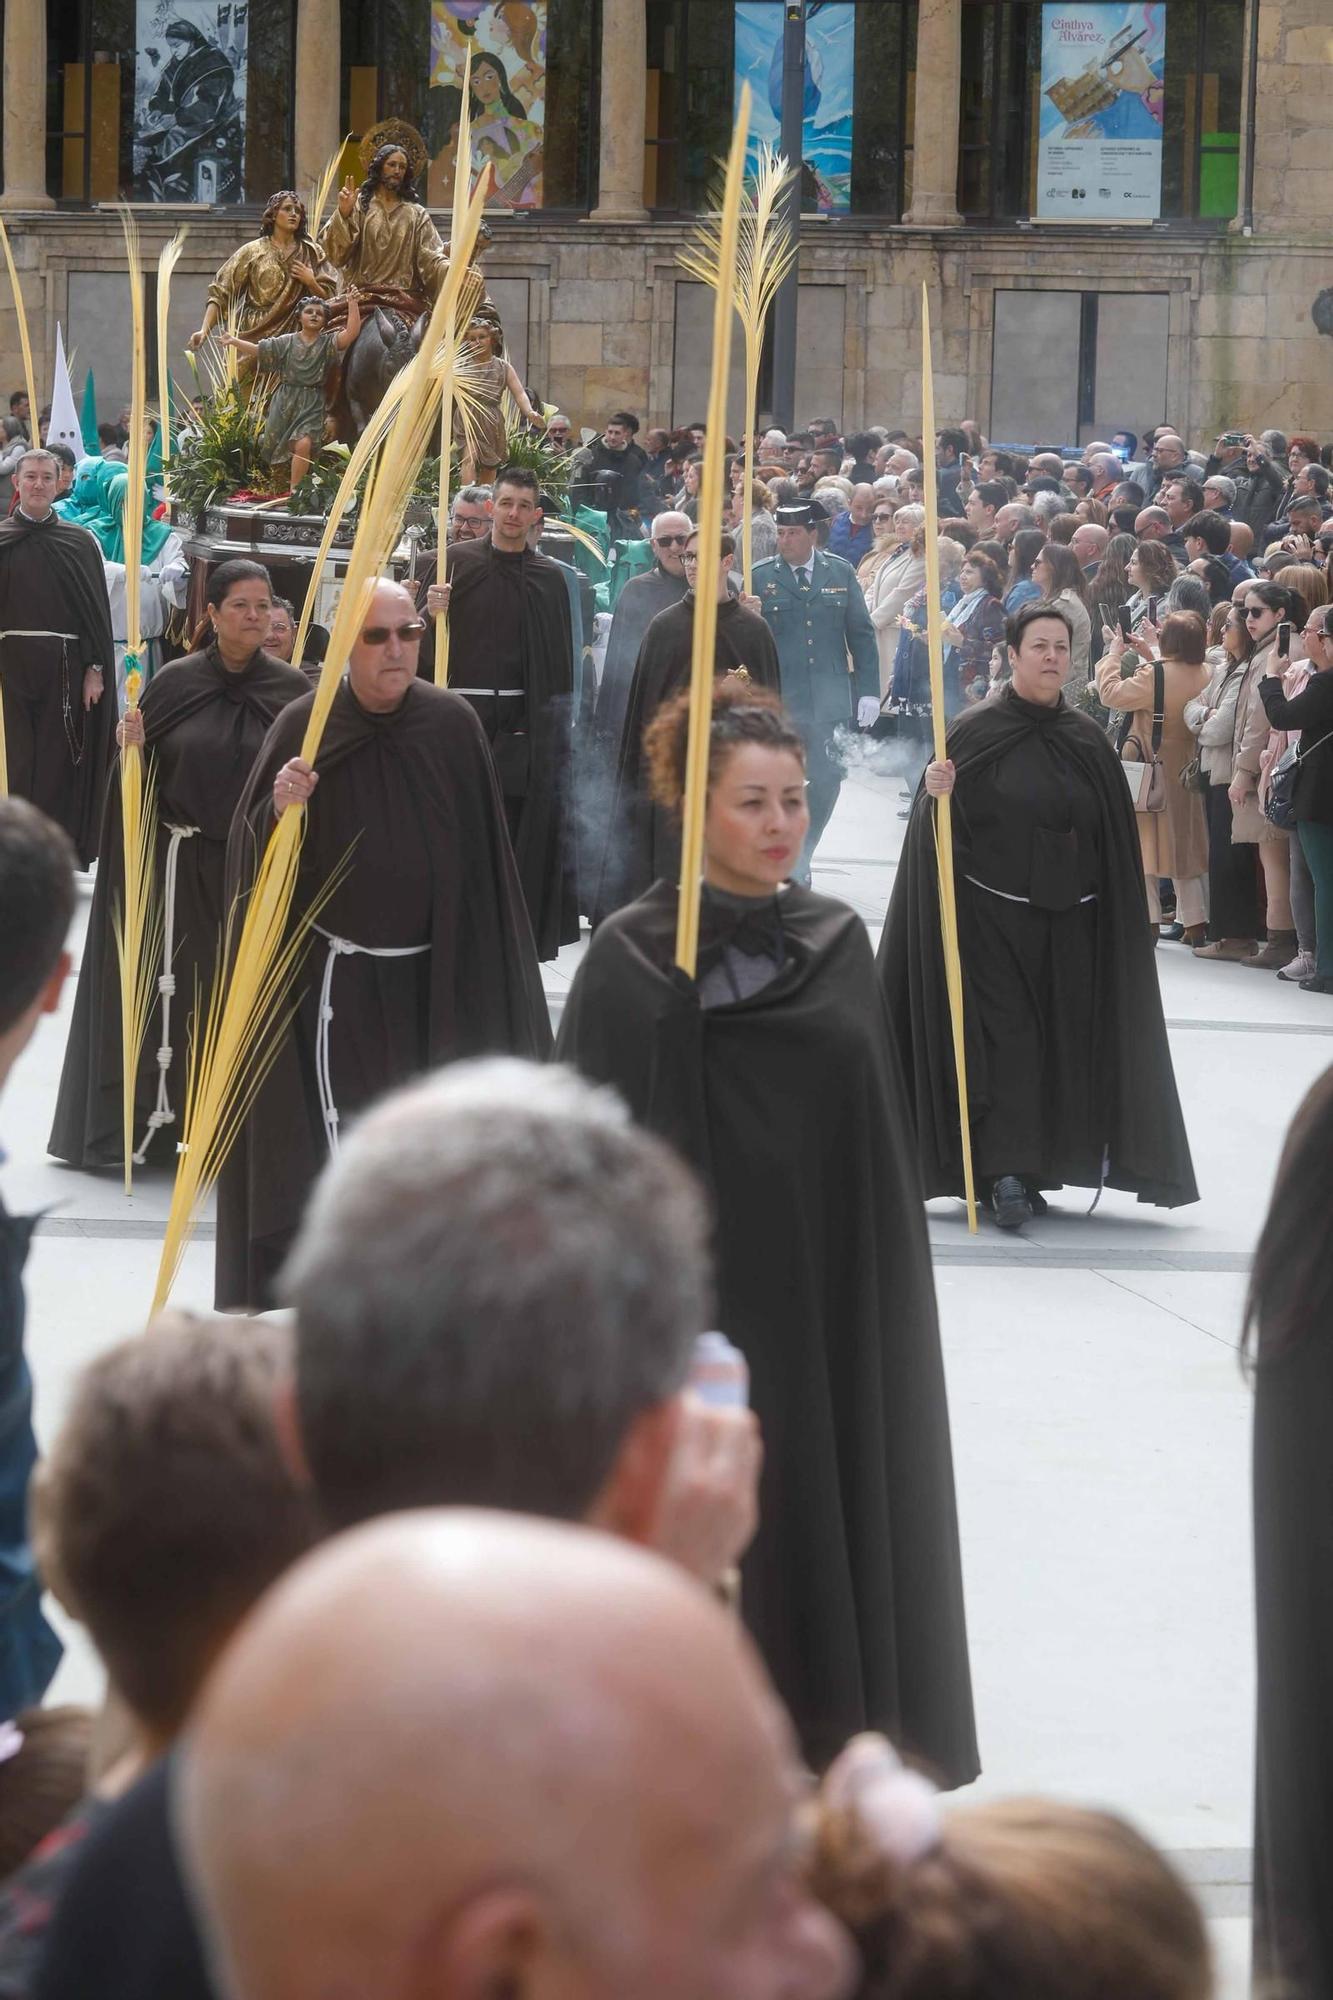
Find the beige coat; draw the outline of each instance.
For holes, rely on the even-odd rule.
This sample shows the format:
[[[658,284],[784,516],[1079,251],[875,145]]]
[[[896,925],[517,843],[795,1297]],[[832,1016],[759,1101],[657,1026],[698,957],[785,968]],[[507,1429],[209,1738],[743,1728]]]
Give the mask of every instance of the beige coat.
[[[1276,627],[1247,664],[1238,693],[1233,731],[1233,779],[1243,776],[1247,790],[1243,803],[1232,808],[1232,843],[1287,842],[1288,833],[1269,822],[1260,807],[1258,789],[1261,765],[1271,729],[1258,689],[1277,641]]]
[[[1208,869],[1207,829],[1202,795],[1179,784],[1180,773],[1196,752],[1196,742],[1183,717],[1186,704],[1200,695],[1209,681],[1209,666],[1163,660],[1164,700],[1161,757],[1166,779],[1166,809],[1159,813],[1138,812],[1136,816],[1145,875],[1185,880],[1205,875]],[[1121,679],[1119,660],[1107,658],[1098,664],[1097,678],[1099,698],[1108,709],[1132,715],[1131,730],[1147,751],[1152,742],[1154,675],[1152,663],[1145,661],[1131,677]]]

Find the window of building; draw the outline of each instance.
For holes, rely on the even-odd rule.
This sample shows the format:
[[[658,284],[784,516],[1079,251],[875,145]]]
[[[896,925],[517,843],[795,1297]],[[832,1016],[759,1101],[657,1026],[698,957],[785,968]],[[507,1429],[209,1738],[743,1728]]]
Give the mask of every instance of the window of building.
[[[1162,75],[1160,220],[1171,222],[1225,222],[1236,215],[1244,55],[1243,34],[1244,0],[1164,0],[1165,48]],[[1022,220],[1038,213],[1038,134],[1041,109],[1042,0],[963,0],[958,201],[963,217],[975,221]]]
[[[801,206],[809,213],[869,215],[898,220],[910,195],[911,139],[917,12],[916,0],[810,0],[806,75],[807,139]],[[762,119],[771,128],[780,115],[782,0],[647,0],[648,59],[644,199],[651,211],[694,213],[706,208],[732,135],[738,64],[758,76]]]
[[[118,199],[226,205],[261,202],[291,179],[292,86],[296,0],[269,0],[260,8],[221,0],[204,28],[167,0],[47,0],[48,87],[46,180],[49,193],[62,203],[81,205]]]
[[[595,130],[589,111],[595,100],[596,52],[600,44],[600,10],[595,0],[504,0],[481,11],[446,0],[342,0],[343,128],[358,144],[373,125],[390,117],[404,120],[422,135],[428,158],[423,194],[433,207],[447,206],[452,198],[461,76],[465,50],[471,45],[474,157],[493,166],[495,205],[516,210],[587,210]]]

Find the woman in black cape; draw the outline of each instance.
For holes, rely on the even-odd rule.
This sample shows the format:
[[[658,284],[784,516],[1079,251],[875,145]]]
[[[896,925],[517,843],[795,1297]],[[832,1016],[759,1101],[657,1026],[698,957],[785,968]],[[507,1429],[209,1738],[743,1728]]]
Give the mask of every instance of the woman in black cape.
[[[912,811],[879,952],[879,968],[914,1101],[922,1176],[927,1197],[964,1191],[954,1056],[941,938],[933,796],[950,792],[973,1159],[978,1183],[1001,1227],[1017,1227],[1046,1208],[1041,1191],[1067,1184],[1125,1189],[1145,1202],[1172,1208],[1198,1199],[1157,983],[1134,811],[1125,778],[1107,737],[1090,718],[1060,698],[1071,655],[1071,626],[1062,606],[1031,601],[1010,618],[1007,637],[1012,686],[958,718],[948,732],[946,761],[929,765]]]
[[[808,828],[803,744],[773,697],[730,679],[714,695],[698,982],[674,968],[678,889],[663,880],[601,926],[574,978],[556,1052],[593,1078],[616,1085],[642,1123],[671,1139],[709,1182],[715,1206],[721,1325],[746,1353],[765,1450],[758,1535],[743,1568],[742,1606],[813,1762],[822,1764],[858,1729],[884,1729],[954,1786],[978,1773],[946,1398],[928,1242],[896,1053],[863,925],[848,907],[788,881]],[[683,694],[659,712],[647,739],[656,798],[680,809],[689,702]]]
[[[1253,1880],[1255,1992],[1279,1992],[1291,2000],[1325,2000],[1333,1990],[1333,1598],[1333,1483],[1329,1471],[1329,1440],[1333,1433],[1333,1263],[1328,1254],[1328,1162],[1333,1149],[1333,1069],[1311,1089],[1291,1126],[1253,1267],[1247,1317],[1247,1347],[1255,1388],[1252,1471],[1257,1655],[1257,1763]]]
[[[206,1017],[228,905],[225,890],[226,846],[231,820],[269,726],[280,710],[309,690],[303,675],[262,649],[273,607],[269,574],[258,562],[237,559],[218,566],[207,583],[207,617],[194,637],[196,649],[155,676],[144,689],[137,719],[131,711],[119,727],[120,740],[142,742],[155,787],[157,812],[156,885],[167,922],[170,992],[158,990],[138,1064],[135,1113],[136,1156],[155,1164],[171,1164],[182,1126],[191,1026]],[[49,1152],[85,1170],[123,1164],[121,1007],[120,976],[112,922],[125,897],[119,760],[108,784],[96,881]]]

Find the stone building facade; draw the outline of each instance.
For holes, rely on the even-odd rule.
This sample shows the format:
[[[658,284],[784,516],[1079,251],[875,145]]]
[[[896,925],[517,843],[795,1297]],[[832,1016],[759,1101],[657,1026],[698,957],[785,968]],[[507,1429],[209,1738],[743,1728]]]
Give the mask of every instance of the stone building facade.
[[[1242,51],[1235,215],[1194,223],[1103,226],[961,219],[958,203],[966,9],[974,0],[917,0],[907,119],[914,140],[901,222],[870,215],[807,218],[801,234],[797,417],[912,423],[919,414],[920,291],[924,281],[934,297],[937,410],[974,418],[996,438],[1081,438],[1168,419],[1197,439],[1239,422],[1333,435],[1333,348],[1311,311],[1333,281],[1332,133],[1325,112],[1333,69],[1333,0],[1232,0]],[[706,391],[708,299],[676,264],[691,218],[646,207],[646,121],[652,90],[646,27],[654,0],[601,0],[588,115],[594,137],[586,212],[498,214],[487,268],[521,372],[578,424],[628,404],[648,422],[684,422],[700,413]],[[104,406],[126,376],[123,256],[118,218],[107,208],[52,199],[46,179],[47,0],[4,0],[3,209],[27,304],[39,385],[48,385],[58,320],[80,368],[93,362]],[[295,186],[310,187],[340,140],[340,0],[294,0],[291,166]],[[173,348],[197,322],[207,277],[254,225],[255,208],[193,210],[173,304]],[[0,283],[0,381],[22,380],[14,310]],[[137,210],[146,256],[152,258],[183,216],[167,205]]]

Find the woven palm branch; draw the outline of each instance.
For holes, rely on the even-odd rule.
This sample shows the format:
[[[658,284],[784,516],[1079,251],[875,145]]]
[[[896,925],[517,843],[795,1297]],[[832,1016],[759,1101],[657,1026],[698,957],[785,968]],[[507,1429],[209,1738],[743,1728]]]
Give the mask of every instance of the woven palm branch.
[[[169,365],[168,324],[172,278],[182,253],[188,230],[182,226],[160,252],[158,262],[156,313],[157,355],[161,437],[162,482],[165,496],[168,490],[172,442],[172,389]]]
[[[125,1193],[132,1192],[135,1095],[139,1059],[157,984],[162,924],[154,870],[157,828],[153,785],[145,780],[145,757],[139,746],[127,743],[121,751],[121,782],[124,906],[113,910],[113,926],[120,973],[122,1060],[122,1130]],[[143,282],[137,226],[130,211],[122,207],[121,218],[127,256],[131,331],[131,410],[127,456],[127,484],[123,510],[126,608],[125,690],[127,710],[138,710],[142,681],[141,579],[146,477],[146,332]],[[114,689],[107,689],[102,699],[114,699]]]
[[[351,135],[347,134],[326,165],[307,205],[307,231],[312,238],[317,240],[325,209],[346,147]]]
[[[0,243],[9,275],[16,314],[24,369],[25,385],[29,401],[31,426],[35,430],[41,405],[38,399],[26,310],[8,233],[0,220]]]
[[[714,661],[718,603],[715,589],[699,587],[695,593],[690,694],[690,718],[682,824],[682,855],[675,962],[692,980],[696,975],[703,860],[703,837],[714,680]],[[700,524],[716,524],[721,520],[728,384],[735,282],[743,195],[744,163],[750,116],[750,91],[747,84],[742,90],[717,223],[712,368],[698,512]],[[702,587],[709,575],[701,555],[699,581]]]
[[[964,999],[955,892],[950,796],[935,796],[932,822],[936,852],[942,945],[953,1040],[962,1155],[969,1230],[976,1233],[977,1222],[964,1035]],[[939,526],[936,465],[933,452],[927,449],[923,461],[924,473],[927,634],[933,726],[933,757],[940,762],[946,757],[946,715],[943,680],[943,623],[939,571]],[[931,326],[928,287],[922,284],[922,436],[930,441],[936,434]]]
[[[35,426],[39,409],[26,311],[8,234],[2,221],[0,221],[0,242],[10,280],[20,339],[30,414],[29,423]],[[8,795],[6,750],[2,707],[0,707],[0,796]]]
[[[765,325],[779,287],[793,268],[798,246],[782,201],[796,174],[788,161],[765,142],[758,149],[756,174],[746,182],[742,197],[739,237],[732,297],[743,328],[745,347],[744,477],[742,539],[744,589],[748,594],[752,587],[752,496],[758,389]],[[720,247],[720,213],[715,209],[702,220],[694,237],[678,255],[678,262],[692,277],[716,288]]]
[[[457,262],[458,243],[471,187],[471,76],[472,46],[469,40],[465,48],[458,131],[455,156],[450,249],[451,262]],[[445,383],[441,399],[438,490],[437,495],[437,583],[446,581],[445,555],[450,498],[449,491],[455,400],[454,379]],[[449,644],[448,609],[435,613],[434,679],[438,686],[447,685]],[[444,332],[444,340],[452,346],[457,336],[457,318],[452,313]]]
[[[306,809],[293,807],[281,814],[265,848],[239,927],[225,990],[220,982],[192,1055],[182,1144],[152,1308],[155,1313],[165,1304],[195,1224],[271,1062],[290,1009],[288,999],[313,922],[334,884],[325,884],[313,907],[291,922]],[[346,660],[363,622],[367,602],[399,537],[403,514],[422,458],[435,433],[442,382],[455,357],[444,349],[442,334],[449,312],[456,309],[485,199],[480,190],[466,212],[458,257],[439,294],[418,355],[390,386],[372,429],[384,442],[369,485],[300,754],[313,764]],[[393,421],[381,423],[386,404]]]

